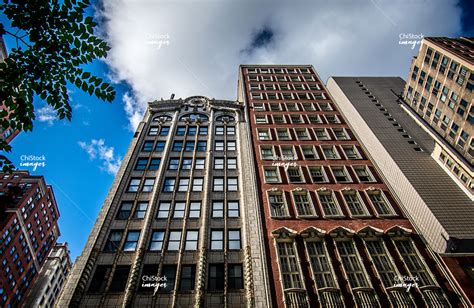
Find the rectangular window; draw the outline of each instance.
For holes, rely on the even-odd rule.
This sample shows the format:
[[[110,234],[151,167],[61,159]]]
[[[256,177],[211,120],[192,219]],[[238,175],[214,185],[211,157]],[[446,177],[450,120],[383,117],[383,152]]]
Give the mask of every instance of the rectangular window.
[[[155,146],[155,151],[160,152],[162,152],[163,151],[165,146],[165,142],[163,141],[158,141]]]
[[[235,151],[236,149],[236,142],[234,141],[227,141],[227,151]]]
[[[152,158],[150,161],[149,170],[158,170],[161,160],[162,159],[156,158]]]
[[[186,234],[185,250],[189,251],[193,251],[197,250],[199,235],[199,231],[197,230],[188,230]]]
[[[142,192],[150,192],[154,189],[153,188],[155,182],[155,179],[153,178],[146,178],[143,185]]]
[[[413,241],[410,238],[405,240],[395,240],[394,242],[396,247],[398,251],[402,257],[407,267],[410,272],[411,276],[418,277],[419,280],[417,281],[420,287],[430,285],[434,285],[434,282],[418,252],[414,245]]]
[[[199,135],[207,135],[208,133],[208,127],[206,126],[200,126],[199,129]]]
[[[199,159],[199,158],[195,160],[195,169],[198,170],[204,170],[205,168],[205,159]]]
[[[277,250],[279,259],[280,271],[282,279],[284,289],[303,288],[301,276],[298,264],[299,264],[293,242],[277,242]]]
[[[109,278],[111,273],[112,267],[111,265],[98,265],[92,278],[88,290],[88,292],[93,293],[103,293],[105,290],[107,284],[108,278]]]
[[[197,127],[195,126],[189,126],[188,129],[187,134],[190,136],[195,136],[197,132]]]
[[[160,132],[160,136],[167,136],[169,132],[169,129],[171,128],[167,127],[162,127]]]
[[[324,170],[322,166],[310,166],[309,169],[310,175],[314,183],[322,183],[327,182],[327,179]]]
[[[358,166],[353,168],[360,182],[373,182],[374,180],[370,173],[369,172],[366,166]]]
[[[135,215],[134,218],[137,219],[143,219],[145,216],[147,210],[148,204],[148,202],[139,202],[135,211]]]
[[[267,160],[273,159],[274,157],[274,155],[272,147],[271,146],[269,147],[260,147],[260,150],[262,159]]]
[[[140,235],[140,231],[129,231],[127,235],[123,250],[126,251],[135,251],[137,246],[139,237]]]
[[[150,244],[149,249],[151,251],[161,251],[163,246],[165,230],[157,230],[152,232]]]
[[[228,267],[228,288],[231,290],[236,290],[243,289],[243,269],[241,264],[229,264]]]
[[[334,134],[336,139],[339,140],[347,140],[348,138],[348,137],[344,129],[333,129]]]
[[[277,135],[279,140],[288,140],[290,139],[290,135],[289,134],[288,129],[284,128],[278,128],[277,131]],[[266,139],[264,140],[268,140],[270,139]]]
[[[276,191],[274,192],[270,192],[268,193],[268,197],[270,208],[272,218],[273,217],[284,217],[288,216],[287,208],[285,202],[284,198],[284,194],[280,191]]]
[[[191,170],[192,164],[192,159],[183,159],[182,164],[182,165],[181,169],[184,170]]]
[[[136,163],[135,168],[134,170],[141,171],[146,170],[147,162],[148,164],[148,159],[146,158],[139,158]]]
[[[236,229],[238,230],[228,230],[228,249],[231,250],[239,250],[241,249],[240,230]]]
[[[227,190],[230,191],[238,191],[238,179],[233,177],[228,177],[227,180]]]
[[[159,127],[150,127],[148,135],[151,136],[156,136],[158,133]]]
[[[359,159],[361,158],[359,154],[358,153],[357,149],[353,146],[344,146],[342,147],[347,158],[348,159],[350,160],[355,159]]]
[[[159,219],[167,219],[169,215],[171,204],[170,202],[160,202],[158,210],[157,217]]]
[[[224,191],[224,178],[214,178],[213,181],[213,190],[216,191]]]
[[[163,192],[173,192],[174,190],[175,183],[175,179],[173,178],[165,178],[165,180],[163,186]]]
[[[228,126],[226,127],[227,133],[227,135],[235,135],[235,126]]]
[[[140,179],[138,178],[132,178],[130,182],[128,187],[127,192],[137,192],[139,188],[140,183]]]
[[[326,159],[338,159],[339,157],[338,153],[337,155],[336,149],[332,146],[330,147],[323,147],[323,151]]]
[[[383,283],[386,288],[392,287],[394,284],[394,279],[397,275],[394,266],[389,257],[386,249],[384,244],[382,240],[369,240],[364,242],[365,243],[370,255],[374,265]]]
[[[224,127],[222,126],[216,126],[215,131],[215,135],[224,135]]]
[[[344,167],[342,166],[340,167],[331,167],[336,182],[349,182],[351,181]]]
[[[310,261],[311,266],[313,273],[313,277],[318,289],[327,288],[337,288],[336,283],[334,279],[335,276],[331,268],[331,262],[328,256],[327,250],[323,241],[307,241],[306,244],[308,254]]]
[[[183,147],[183,141],[174,141],[173,144],[172,151],[178,151],[178,152],[182,151]]]
[[[143,146],[142,151],[147,152],[148,152],[152,151],[153,147],[153,141],[145,141]]]
[[[197,192],[201,192],[203,189],[203,178],[194,178],[193,180],[192,187],[192,191]]]
[[[222,230],[211,230],[211,250],[223,250],[224,240],[224,231]]]
[[[308,160],[313,160],[318,158],[318,157],[315,151],[313,146],[302,146],[302,151],[305,159]]]
[[[270,140],[270,134],[268,129],[258,129],[258,132],[259,140]]]
[[[237,159],[235,158],[227,158],[227,169],[229,170],[233,170],[237,169]]]
[[[322,128],[318,129],[316,129],[314,130],[317,138],[317,140],[329,140],[329,137],[327,133],[326,129]]]
[[[163,278],[163,276],[167,278],[166,284],[167,285],[162,288],[158,289],[158,291],[168,293],[173,291],[176,281],[176,276],[177,266],[175,265],[164,265],[162,271],[161,275]]]
[[[240,216],[239,203],[238,201],[228,201],[227,206],[228,204],[227,215],[230,218],[236,218]]]
[[[332,193],[319,193],[318,196],[325,216],[340,216],[341,214],[339,207],[336,200],[333,197]]]
[[[223,170],[224,168],[224,158],[215,158],[214,161],[214,169],[217,170]]]
[[[224,141],[215,141],[215,151],[224,151]]]
[[[207,141],[198,141],[197,144],[197,150],[198,152],[202,152],[206,151],[207,145]]]
[[[367,211],[360,198],[357,192],[355,191],[345,191],[347,192],[343,192],[343,196],[346,203],[352,216],[363,216],[367,215]]]
[[[180,284],[180,288],[179,286],[180,291],[189,291],[194,290],[195,286],[195,275],[196,269],[195,265],[183,265],[181,271]]]
[[[176,132],[176,136],[184,136],[186,131],[186,127],[184,126],[178,126]]]
[[[311,205],[310,197],[307,191],[303,191],[299,192],[293,192],[293,196],[296,209],[298,217],[299,216],[313,216],[315,215],[312,204]]]
[[[104,252],[115,252],[119,249],[122,236],[123,232],[122,230],[112,230],[109,235],[108,239],[104,247]]]
[[[123,292],[125,289],[127,283],[130,270],[130,265],[127,265],[123,266],[117,266],[113,275],[109,289],[109,292]]]
[[[175,159],[173,158],[169,160],[168,170],[177,170],[179,166],[179,159]]]
[[[168,244],[168,251],[178,251],[180,247],[181,239],[181,231],[176,231],[170,231],[169,239]]]
[[[392,215],[394,214],[393,210],[386,199],[382,191],[374,191],[372,192],[368,192],[369,198],[371,201],[377,213],[381,216],[388,215]]]
[[[224,288],[225,283],[224,276],[225,271],[224,268],[224,264],[210,264],[209,267],[209,274],[208,287],[209,291],[222,291]]]
[[[173,214],[173,218],[184,218],[185,212],[186,203],[184,202],[175,202],[174,212]]]
[[[195,142],[193,141],[186,141],[185,144],[185,151],[191,152],[194,151],[195,146]]]
[[[292,183],[297,183],[302,181],[302,177],[301,176],[299,167],[289,167],[287,170],[289,182]]]
[[[278,168],[276,167],[264,167],[264,173],[265,181],[268,183],[279,183],[280,181],[278,173]]]
[[[132,202],[122,202],[122,203],[116,217],[117,220],[125,220],[129,218],[131,213],[131,211],[133,204]]]
[[[341,258],[343,267],[349,280],[349,284],[352,289],[361,287],[370,288],[367,278],[365,274],[353,241],[337,241],[336,244],[337,250]]]
[[[212,217],[215,218],[223,218],[224,216],[224,203],[221,201],[213,201],[212,206]]]
[[[194,201],[190,203],[189,218],[199,218],[200,216],[201,204],[202,203],[198,201]]]

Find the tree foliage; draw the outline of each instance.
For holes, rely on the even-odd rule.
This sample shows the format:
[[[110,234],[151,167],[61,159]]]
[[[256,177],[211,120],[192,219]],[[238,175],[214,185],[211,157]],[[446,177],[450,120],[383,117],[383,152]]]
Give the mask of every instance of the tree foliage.
[[[8,28],[0,23],[0,35],[10,35],[16,39],[16,47],[12,49],[5,61],[0,64],[0,102],[2,106],[0,113],[0,125],[5,129],[10,128],[22,131],[32,131],[35,117],[33,98],[38,96],[55,110],[59,118],[71,120],[72,114],[67,87],[69,83],[102,100],[110,102],[114,100],[116,94],[114,88],[108,83],[84,69],[85,65],[99,58],[105,58],[110,48],[107,43],[94,34],[94,29],[97,25],[91,16],[86,16],[85,11],[90,5],[90,0],[79,1],[75,0],[54,1],[42,0],[18,0],[10,1],[6,0],[0,6],[0,10],[9,20],[11,24]],[[9,171],[14,167],[5,155],[0,154],[0,170]],[[11,148],[4,140],[0,140],[0,151],[10,152]]]

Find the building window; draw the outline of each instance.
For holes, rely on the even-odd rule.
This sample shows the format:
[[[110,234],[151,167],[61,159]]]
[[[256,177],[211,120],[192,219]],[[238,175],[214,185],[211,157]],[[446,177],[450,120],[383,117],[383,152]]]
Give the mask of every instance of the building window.
[[[236,290],[243,289],[243,269],[241,264],[229,264],[228,267],[228,288],[231,290]]]
[[[111,265],[98,265],[92,278],[88,290],[88,292],[93,293],[103,293],[105,290],[108,279],[111,273],[112,267]]]
[[[184,126],[178,126],[176,132],[176,136],[184,136],[186,132],[186,127]]]
[[[298,264],[299,262],[296,255],[296,251],[293,242],[277,242],[277,250],[279,259],[280,271],[282,279],[284,289],[302,288],[303,287],[300,273]]]
[[[122,202],[116,217],[117,220],[125,220],[129,218],[133,204],[132,202]]]
[[[336,244],[337,250],[340,256],[342,263],[344,269],[348,278],[349,284],[352,289],[357,288],[370,288],[367,278],[360,261],[360,258],[357,252],[353,241],[337,241]]]
[[[383,192],[378,190],[379,191],[374,191],[368,192],[369,198],[379,216],[394,215],[394,212],[388,201],[386,199]]]
[[[394,278],[398,275],[395,270],[395,268],[388,255],[385,245],[382,240],[366,240],[365,244],[375,267],[382,281],[383,285],[387,288],[394,286]]]
[[[135,211],[135,215],[134,218],[137,219],[143,219],[145,216],[147,210],[148,204],[148,202],[139,202]]]
[[[171,204],[170,202],[160,202],[158,211],[157,216],[158,219],[167,219],[169,215]]]
[[[169,161],[168,170],[177,170],[179,166],[179,159],[170,159]]]
[[[176,276],[177,266],[175,265],[164,265],[163,267],[161,276],[163,276],[167,278],[166,285],[162,288],[158,289],[159,291],[168,293],[173,291],[174,289],[175,284],[176,280]]]
[[[214,178],[213,181],[213,190],[216,191],[224,191],[224,178]]]
[[[271,215],[273,217],[287,217],[288,213],[287,209],[283,192],[279,191],[273,191],[275,192],[270,192],[268,193],[268,197]]]
[[[264,115],[259,115],[255,117],[256,124],[266,124],[267,122],[266,116]]]
[[[224,135],[224,126],[216,126],[215,131],[215,135]]]
[[[373,182],[374,180],[366,166],[356,166],[358,167],[354,167],[355,172],[360,182]]]
[[[195,286],[195,275],[196,269],[195,265],[183,265],[181,271],[180,284],[180,288],[179,286],[180,291],[189,291],[194,290]]]
[[[195,146],[195,142],[193,141],[186,141],[185,144],[185,151],[191,152],[194,151]]]
[[[324,155],[326,159],[339,159],[339,155],[338,155],[336,150],[333,145],[329,147],[322,147]]]
[[[115,252],[119,249],[123,231],[121,230],[112,230],[109,235],[108,239],[104,247],[104,252]]]
[[[198,218],[200,217],[201,203],[202,202],[192,202],[190,203],[189,218]]]
[[[165,142],[163,141],[158,141],[155,146],[155,151],[160,152],[162,152],[163,151],[165,146]]]
[[[326,129],[322,128],[318,129],[314,129],[317,140],[329,140],[329,137],[327,133]]]
[[[343,192],[343,196],[346,203],[352,216],[356,217],[357,216],[364,216],[368,215],[367,211],[360,198],[356,190],[349,190],[351,191],[347,191]]]
[[[349,139],[344,129],[333,129],[334,134],[336,139],[339,140],[345,140]]]
[[[238,179],[233,177],[228,177],[227,180],[227,190],[230,191],[238,191]]]
[[[197,144],[197,151],[200,152],[206,151],[207,145],[207,141],[198,141]]]
[[[327,250],[323,241],[306,241],[307,252],[310,260],[311,268],[313,272],[313,278],[315,282],[318,289],[327,288],[338,288],[334,279],[335,276],[332,270],[331,266],[331,262],[328,256]]]
[[[168,251],[178,251],[180,247],[181,239],[181,231],[180,231],[174,230],[176,231],[170,231],[169,239],[168,244]]]
[[[143,146],[142,151],[147,152],[149,152],[153,150],[153,141],[145,141]]]
[[[224,151],[224,141],[215,141],[215,151]]]
[[[140,179],[138,178],[132,178],[130,182],[128,187],[127,192],[137,192],[139,188],[140,183]]]
[[[228,206],[227,211],[227,216],[230,218],[236,218],[240,216],[239,203],[238,201],[228,201],[227,206]]]
[[[272,146],[266,147],[262,147],[261,145],[260,149],[261,157],[264,160],[270,160],[274,158],[274,155]]]
[[[227,151],[235,151],[236,149],[236,142],[234,141],[227,141]]]
[[[175,183],[175,179],[173,178],[165,178],[165,180],[163,186],[163,192],[173,192],[174,190]]]
[[[341,212],[336,200],[331,192],[320,192],[319,194],[318,192],[319,200],[320,202],[325,216],[341,216]]]
[[[200,126],[199,129],[199,135],[207,135],[208,133],[208,127],[206,126]]]
[[[314,183],[323,183],[327,182],[327,178],[325,174],[324,169],[322,166],[310,166],[309,169],[310,175]]]
[[[195,169],[198,170],[204,170],[205,168],[205,159],[196,159],[195,162]]]
[[[231,250],[239,250],[241,249],[240,230],[236,229],[238,230],[228,230],[228,249]]]
[[[345,167],[341,166],[339,167],[331,167],[336,182],[343,182],[341,183],[347,182],[351,182],[351,180],[348,175],[345,169]]]
[[[284,128],[278,128],[277,131],[277,135],[279,140],[288,140],[290,139],[290,135],[289,134],[288,129]],[[270,139],[266,139],[264,140],[268,140]]]
[[[265,182],[268,183],[279,183],[280,181],[280,179],[278,173],[278,168],[276,167],[264,167],[264,172]]]
[[[154,184],[155,180],[156,179],[150,178],[146,178],[143,185],[142,192],[151,192],[153,189]]]
[[[173,144],[172,151],[176,151],[179,152],[183,150],[183,141],[174,141]]]
[[[227,158],[227,169],[229,170],[233,170],[237,169],[237,159],[235,158]]]
[[[198,241],[199,237],[199,231],[197,230],[188,230],[186,234],[185,250],[189,251],[193,251],[197,250]]]
[[[235,135],[235,126],[226,126],[226,131],[227,135]]]
[[[347,159],[351,160],[355,159],[359,159],[361,158],[359,154],[358,153],[357,149],[353,146],[344,146],[342,147],[347,158]]]
[[[140,235],[140,231],[129,231],[128,233],[125,241],[123,250],[126,251],[135,251],[137,246],[139,237]]]
[[[147,162],[148,164],[148,159],[146,158],[139,158],[136,163],[135,168],[134,170],[141,171],[146,170]]]
[[[171,128],[167,127],[162,127],[160,132],[160,136],[167,136],[169,132],[169,129]]]
[[[217,170],[223,170],[224,168],[224,159],[222,158],[215,158],[214,161],[214,169]]]
[[[165,231],[163,230],[157,230],[152,232],[150,244],[149,249],[151,251],[161,251],[163,246]]]
[[[156,158],[152,158],[150,161],[149,170],[158,170],[161,160],[162,159]]]
[[[187,134],[190,136],[195,136],[197,131],[197,127],[195,126],[188,126]]]
[[[150,127],[148,134],[150,136],[156,136],[158,133],[159,127]]]
[[[302,128],[298,129],[295,129],[295,132],[298,140],[308,140],[309,138],[308,134],[306,129]]]
[[[184,170],[191,170],[192,163],[192,159],[183,159],[182,161],[182,165],[181,169]]]
[[[287,169],[288,179],[290,183],[297,183],[302,181],[302,177],[301,176],[299,167],[290,167]]]
[[[225,283],[224,276],[224,264],[210,264],[209,267],[209,274],[208,287],[209,291],[222,291],[224,288]]]
[[[130,270],[130,266],[128,265],[124,265],[126,266],[118,266],[116,267],[114,275],[113,275],[109,289],[109,292],[122,292],[124,291],[127,284],[129,274]]]
[[[173,218],[184,218],[185,212],[186,203],[184,202],[175,202],[174,212],[173,214]]]
[[[270,134],[268,129],[259,129],[257,130],[258,134],[259,140],[270,140]]]
[[[223,218],[224,214],[224,203],[221,201],[213,201],[212,206],[212,217],[215,218]]]
[[[318,156],[315,151],[313,146],[302,146],[302,151],[305,159],[308,160],[313,160],[318,158]]]
[[[299,216],[315,216],[314,208],[310,200],[309,192],[305,191],[297,191],[299,192],[294,191],[293,193],[293,197],[298,217]]]
[[[222,230],[211,230],[211,250],[223,250],[224,244],[224,231]]]
[[[201,192],[203,189],[203,178],[194,178],[193,181],[192,187],[192,191],[197,192]]]

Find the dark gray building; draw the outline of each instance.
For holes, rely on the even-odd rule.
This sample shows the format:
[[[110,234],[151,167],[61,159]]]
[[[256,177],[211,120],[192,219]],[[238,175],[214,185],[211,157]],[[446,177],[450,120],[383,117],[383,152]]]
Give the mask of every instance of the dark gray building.
[[[400,97],[406,84],[400,77],[331,77],[328,81],[328,90],[347,119],[353,131],[362,141],[369,155],[373,157],[378,168],[416,226],[435,251],[440,252],[474,252],[474,205],[469,197],[442,168],[433,154],[436,144],[435,139],[410,116],[411,110]]]
[[[151,102],[143,120],[139,125],[83,251],[77,260],[60,297],[58,307],[269,307],[269,301],[264,254],[260,219],[253,168],[251,164],[249,135],[242,102],[213,100],[200,96],[190,98]]]

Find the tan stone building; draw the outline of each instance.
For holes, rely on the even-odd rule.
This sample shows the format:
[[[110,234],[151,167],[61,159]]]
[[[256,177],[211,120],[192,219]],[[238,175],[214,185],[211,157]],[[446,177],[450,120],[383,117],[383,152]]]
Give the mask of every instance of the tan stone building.
[[[403,96],[408,103],[412,111],[411,115],[428,133],[438,140],[432,155],[466,192],[473,199],[474,183],[473,179],[474,145],[474,105],[474,38],[458,38],[428,37],[423,40],[417,57],[413,59]]]

